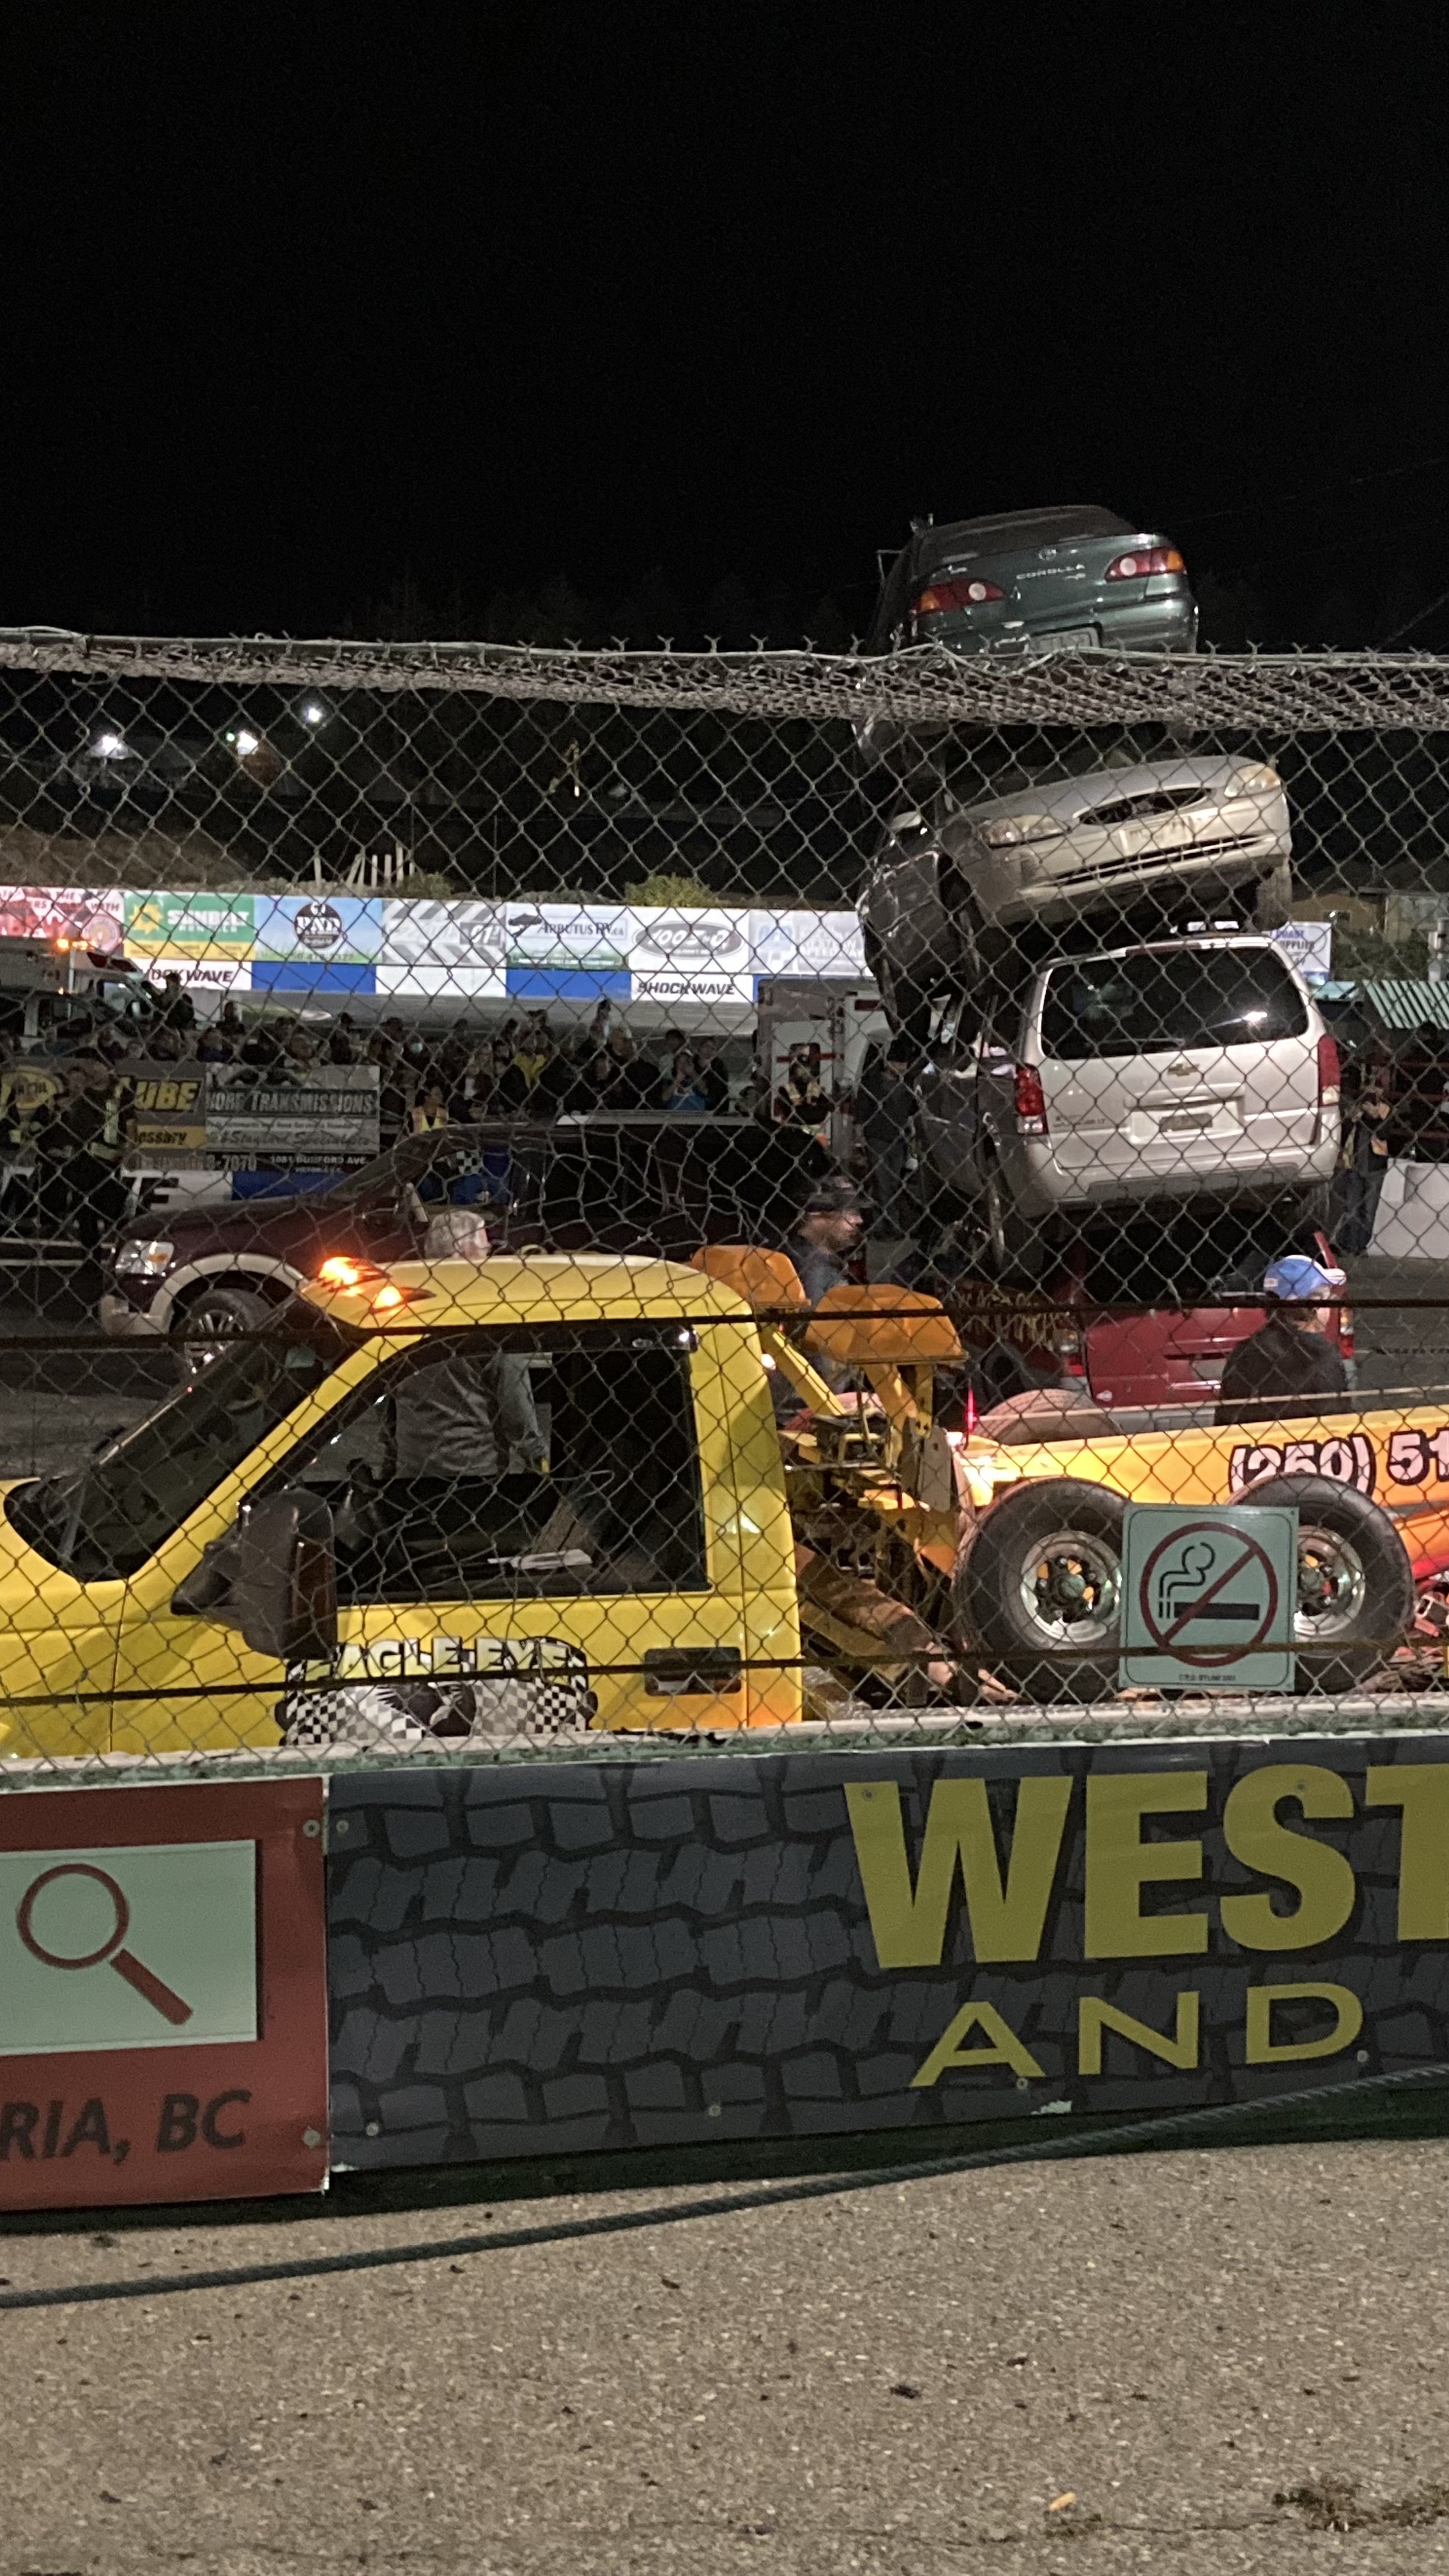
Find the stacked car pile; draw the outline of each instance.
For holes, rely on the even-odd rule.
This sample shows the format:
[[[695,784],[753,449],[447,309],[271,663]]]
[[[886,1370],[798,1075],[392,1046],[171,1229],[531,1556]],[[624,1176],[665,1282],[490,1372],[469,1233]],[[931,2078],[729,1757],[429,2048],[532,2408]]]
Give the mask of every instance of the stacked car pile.
[[[943,731],[886,738],[868,718],[856,730],[873,779],[886,785],[884,827],[861,903],[867,957],[914,1066],[923,1198],[976,1237],[985,1268],[998,1280],[1033,1283],[1109,1219],[1198,1202],[1219,1236],[1225,1208],[1291,1238],[1324,1221],[1339,1142],[1339,1057],[1306,985],[1269,933],[1287,918],[1292,896],[1290,817],[1278,773],[1262,759],[1190,755],[1159,731],[1080,740],[1033,773],[1029,748],[1014,771],[987,776],[981,746]],[[881,652],[930,643],[958,652],[1025,654],[1119,643],[1127,650],[1191,650],[1197,622],[1181,556],[1167,540],[1089,508],[918,529],[886,576],[872,644]]]

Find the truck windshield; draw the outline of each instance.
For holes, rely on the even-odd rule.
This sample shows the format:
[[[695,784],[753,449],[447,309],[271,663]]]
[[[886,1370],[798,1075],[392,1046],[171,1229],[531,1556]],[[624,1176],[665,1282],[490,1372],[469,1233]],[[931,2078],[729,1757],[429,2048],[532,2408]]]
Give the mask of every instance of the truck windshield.
[[[7,1516],[25,1543],[80,1582],[130,1579],[229,1473],[345,1358],[349,1345],[321,1318],[227,1350],[159,1410],[70,1475],[19,1484],[4,1498]]]

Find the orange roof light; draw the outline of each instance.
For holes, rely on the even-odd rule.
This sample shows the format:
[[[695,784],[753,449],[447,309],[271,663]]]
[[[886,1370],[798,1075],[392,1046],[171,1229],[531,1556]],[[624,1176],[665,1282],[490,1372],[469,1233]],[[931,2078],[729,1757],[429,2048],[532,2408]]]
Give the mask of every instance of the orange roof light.
[[[333,1287],[346,1289],[359,1287],[366,1279],[380,1276],[375,1267],[343,1256],[330,1256],[321,1263],[316,1274],[318,1281]]]
[[[385,1312],[431,1298],[432,1290],[422,1286],[402,1286],[389,1279],[378,1265],[358,1258],[337,1255],[324,1258],[315,1275],[317,1284],[339,1292],[361,1292],[374,1313]]]

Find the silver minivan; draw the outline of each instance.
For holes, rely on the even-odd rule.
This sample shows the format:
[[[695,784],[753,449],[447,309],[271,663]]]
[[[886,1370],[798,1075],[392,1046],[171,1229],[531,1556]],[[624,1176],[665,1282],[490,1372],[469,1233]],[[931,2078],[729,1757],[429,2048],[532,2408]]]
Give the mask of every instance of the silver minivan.
[[[936,1178],[976,1204],[998,1270],[1028,1275],[1063,1229],[1062,1220],[1146,1200],[1220,1195],[1292,1201],[1301,1213],[1313,1211],[1331,1183],[1339,1142],[1339,1056],[1303,982],[1271,939],[1231,937],[1155,942],[1053,961],[1010,997],[959,997],[939,1010],[918,1085],[923,1153]]]

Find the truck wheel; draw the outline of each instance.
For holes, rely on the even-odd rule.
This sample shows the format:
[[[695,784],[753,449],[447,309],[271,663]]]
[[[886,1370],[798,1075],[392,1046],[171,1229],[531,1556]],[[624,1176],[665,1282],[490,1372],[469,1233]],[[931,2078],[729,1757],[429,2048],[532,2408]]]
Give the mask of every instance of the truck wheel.
[[[275,1308],[255,1291],[219,1284],[201,1290],[196,1299],[177,1316],[170,1329],[178,1342],[177,1358],[183,1378],[195,1378],[230,1339],[262,1330],[273,1319]]]
[[[1325,1477],[1298,1475],[1273,1478],[1248,1489],[1239,1499],[1251,1505],[1282,1505],[1299,1511],[1297,1603],[1294,1622],[1297,1692],[1333,1693],[1353,1689],[1381,1667],[1405,1640],[1414,1617],[1415,1591],[1410,1560],[1389,1515],[1355,1489]]]
[[[1046,1702],[1087,1702],[1116,1692],[1120,1633],[1123,1498],[1108,1489],[1079,1479],[1063,1477],[1021,1483],[992,1505],[955,1573],[952,1597],[958,1619],[1001,1673],[1031,1698]]]

